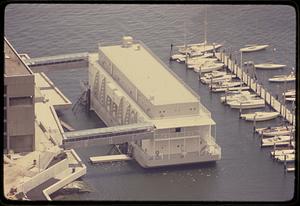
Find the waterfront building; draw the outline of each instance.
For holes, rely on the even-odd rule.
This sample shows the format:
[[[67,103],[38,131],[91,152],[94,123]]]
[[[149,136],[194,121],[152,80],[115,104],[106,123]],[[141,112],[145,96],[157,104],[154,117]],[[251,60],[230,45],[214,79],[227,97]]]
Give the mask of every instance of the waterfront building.
[[[215,123],[211,117],[210,112],[201,104],[199,96],[191,89],[171,70],[140,41],[135,41],[132,37],[124,36],[121,43],[107,45],[99,44],[98,53],[89,53],[89,75],[90,97],[90,109],[95,111],[108,126],[124,125],[136,123],[149,122],[153,124],[155,128],[152,139],[146,139],[133,142],[129,142],[133,150],[133,155],[137,162],[144,167],[150,167],[179,164],[213,161],[220,160],[221,156],[221,149],[216,142],[215,137]]]

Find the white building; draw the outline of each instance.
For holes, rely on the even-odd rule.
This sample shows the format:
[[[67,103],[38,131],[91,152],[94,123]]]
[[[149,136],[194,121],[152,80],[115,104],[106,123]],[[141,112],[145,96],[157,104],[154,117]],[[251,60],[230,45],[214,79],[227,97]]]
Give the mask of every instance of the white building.
[[[215,123],[211,117],[210,113],[200,102],[199,96],[192,90],[180,79],[140,41],[135,41],[130,37],[123,37],[121,44],[107,46],[99,45],[99,49],[98,53],[89,53],[89,82],[91,90],[90,106],[101,118],[108,126],[128,124],[142,122],[151,122],[156,128],[153,139],[139,141],[129,143],[134,147],[133,154],[135,159],[144,167],[150,167],[179,164],[212,161],[220,160],[221,156],[221,150],[215,141]]]

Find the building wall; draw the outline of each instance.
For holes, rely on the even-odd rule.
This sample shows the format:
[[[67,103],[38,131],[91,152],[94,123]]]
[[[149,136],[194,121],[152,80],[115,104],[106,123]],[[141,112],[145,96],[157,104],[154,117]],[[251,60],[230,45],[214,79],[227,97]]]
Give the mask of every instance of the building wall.
[[[206,139],[210,135],[209,130],[209,126],[198,126],[196,127],[184,127],[180,128],[174,128],[160,129],[155,131],[155,143],[151,140],[142,140],[142,147],[143,151],[150,155],[157,155],[168,154],[170,151],[170,154],[176,154],[186,152],[197,152],[203,148],[206,144]]]
[[[116,87],[116,82],[111,82],[99,65],[98,66],[90,62],[89,67],[89,82],[91,90],[91,107],[103,120],[108,126],[127,124],[136,123],[143,120],[138,113],[130,104],[122,94]],[[104,91],[100,89],[104,86]]]
[[[11,72],[9,72],[10,76],[4,75],[4,87],[5,85],[4,94],[5,99],[4,116],[4,135],[5,149],[9,150],[13,150],[15,152],[29,152],[35,150],[35,113],[34,106],[35,102],[34,89],[34,76],[32,72],[28,68],[30,74],[27,73],[23,75],[21,74],[15,75]],[[5,50],[11,59],[19,63],[15,64],[21,67],[25,67],[25,64],[18,58],[16,53],[9,47],[5,39]],[[5,70],[9,71],[11,68],[6,64]]]

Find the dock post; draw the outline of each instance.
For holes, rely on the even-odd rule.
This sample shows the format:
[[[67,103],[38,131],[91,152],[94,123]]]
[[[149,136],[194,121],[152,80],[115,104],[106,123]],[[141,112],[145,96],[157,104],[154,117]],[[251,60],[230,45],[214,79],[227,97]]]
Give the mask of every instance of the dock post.
[[[171,42],[170,54],[169,61],[173,60],[172,59],[171,56],[172,58],[173,48],[173,44]]]
[[[242,106],[242,102],[240,102],[239,113],[239,118],[241,118],[242,111],[241,104]]]
[[[287,156],[285,153],[284,158],[284,171],[286,174],[287,167],[287,165],[286,158],[287,160],[286,156]]]
[[[212,91],[212,88],[213,76],[211,78],[210,87],[210,91]]]
[[[255,112],[254,116],[253,129],[253,133],[255,133],[256,127],[256,119],[257,113]]]
[[[276,143],[274,143],[273,148],[273,153],[272,157],[275,158],[276,154]]]

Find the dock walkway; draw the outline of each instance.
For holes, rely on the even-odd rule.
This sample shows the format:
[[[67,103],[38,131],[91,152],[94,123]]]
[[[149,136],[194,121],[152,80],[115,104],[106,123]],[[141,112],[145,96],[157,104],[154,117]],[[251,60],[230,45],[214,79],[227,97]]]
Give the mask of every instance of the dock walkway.
[[[230,71],[243,81],[244,85],[245,84],[259,96],[264,99],[267,104],[271,106],[274,110],[280,113],[290,124],[294,124],[295,122],[295,117],[294,113],[290,111],[287,107],[280,102],[265,89],[262,84],[260,84],[243,70],[239,67],[235,61],[231,59],[229,55],[228,55],[223,51],[221,52],[216,53],[216,57],[222,62],[223,62],[228,69]]]

